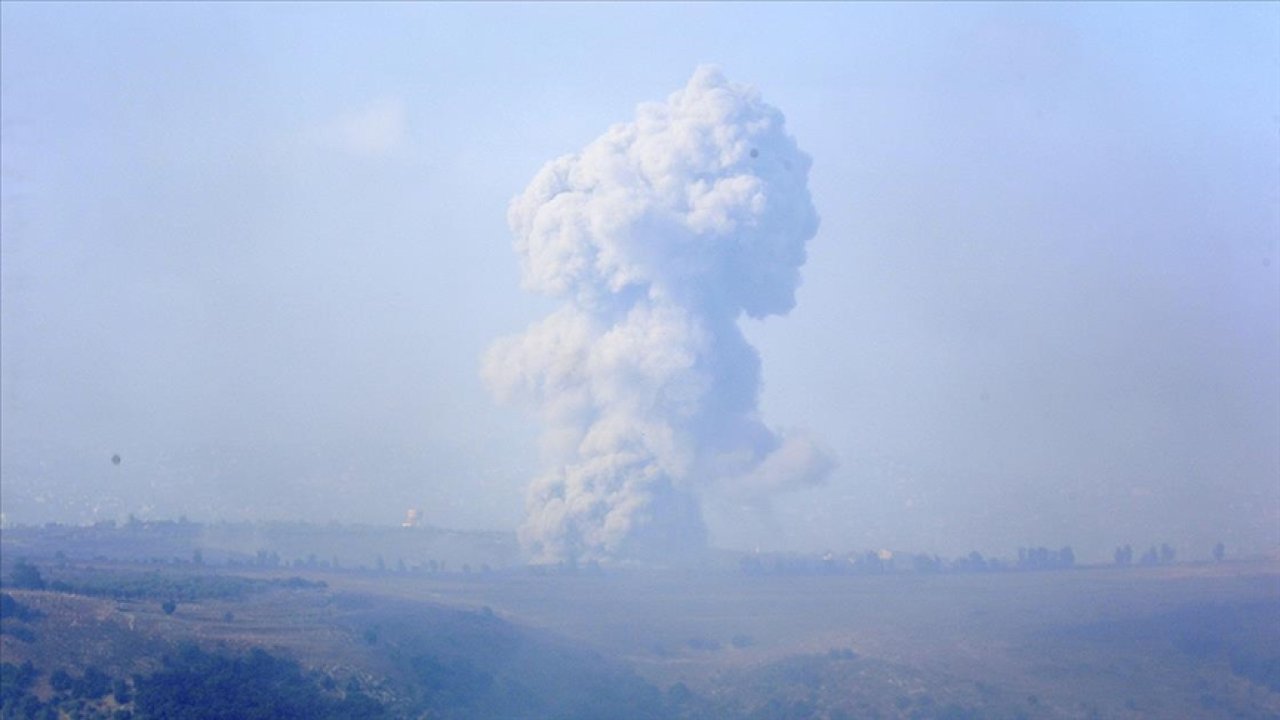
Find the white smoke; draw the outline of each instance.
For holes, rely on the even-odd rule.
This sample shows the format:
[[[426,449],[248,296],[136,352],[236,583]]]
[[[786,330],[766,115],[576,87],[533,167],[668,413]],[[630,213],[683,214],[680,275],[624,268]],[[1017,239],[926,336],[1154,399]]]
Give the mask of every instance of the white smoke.
[[[779,437],[756,417],[761,364],[736,325],[741,313],[758,318],[791,310],[807,243],[819,225],[806,185],[810,161],[785,131],[782,113],[763,102],[753,88],[727,82],[716,69],[704,67],[664,103],[642,104],[633,122],[615,125],[579,153],[550,161],[509,207],[526,289],[564,299],[564,306],[520,335],[497,341],[484,358],[484,376],[500,400],[531,402],[546,425],[545,448],[554,466],[530,485],[521,540],[535,562],[610,560],[626,557],[666,557],[700,550],[707,540],[696,495],[702,486],[737,483],[752,496],[822,480],[833,464],[826,453],[801,435]]]

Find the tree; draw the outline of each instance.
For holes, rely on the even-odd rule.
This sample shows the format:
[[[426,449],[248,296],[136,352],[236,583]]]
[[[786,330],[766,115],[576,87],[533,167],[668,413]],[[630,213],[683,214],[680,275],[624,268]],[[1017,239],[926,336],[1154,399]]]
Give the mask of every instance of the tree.
[[[1075,562],[1074,552],[1070,546],[1066,546],[1061,549],[1058,554],[1058,566],[1065,568],[1070,568],[1074,566]]]
[[[1132,563],[1133,557],[1133,550],[1131,546],[1127,544],[1116,548],[1113,555],[1115,564],[1121,566],[1126,566]]]
[[[14,586],[18,588],[42,590],[47,586],[38,568],[25,560],[18,560],[11,572],[11,581]]]
[[[32,687],[38,674],[30,660],[26,660],[21,666],[7,662],[0,663],[0,706],[7,710],[11,707],[17,709],[19,704],[27,697],[28,690]],[[18,713],[17,717],[25,716]]]
[[[112,679],[97,667],[91,666],[86,668],[82,676],[74,681],[72,687],[73,694],[77,697],[95,700],[103,697],[112,692]]]
[[[54,670],[50,677],[50,687],[56,692],[70,691],[75,679],[63,668],[59,668]]]
[[[1175,557],[1175,549],[1166,543],[1162,543],[1160,550],[1160,562],[1163,564],[1173,564]]]
[[[173,654],[164,657],[162,670],[148,676],[135,678],[133,692],[138,716],[179,720],[221,720],[225,718],[302,718],[327,720],[387,717],[385,707],[359,692],[350,692],[341,700],[328,696],[313,674],[307,673],[294,661],[273,656],[261,649],[253,649],[245,656],[228,656],[206,653],[194,645],[184,645]]]
[[[1225,547],[1222,542],[1218,542],[1213,549],[1213,557],[1216,562],[1223,562],[1225,555]]]
[[[128,682],[122,679],[114,679],[112,686],[112,693],[117,703],[124,704],[131,702],[132,698],[132,694]]]
[[[165,601],[162,605],[162,609],[166,615],[171,615],[175,612],[177,605],[176,600],[170,599]]]
[[[913,557],[913,567],[916,573],[933,573],[938,572],[941,568],[941,562],[939,558],[922,553]]]

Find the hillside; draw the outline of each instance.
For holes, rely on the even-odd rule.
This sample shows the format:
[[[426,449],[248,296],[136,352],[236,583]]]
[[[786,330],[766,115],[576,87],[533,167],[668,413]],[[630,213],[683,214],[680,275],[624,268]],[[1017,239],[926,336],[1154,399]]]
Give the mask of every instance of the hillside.
[[[65,551],[65,533],[21,535],[26,561],[20,561],[7,531],[0,535],[4,561],[4,610],[0,638],[4,717],[210,717],[235,708],[233,716],[499,718],[635,717],[640,718],[1259,718],[1280,716],[1280,566],[1272,561],[1012,572],[857,575],[744,573],[726,563],[690,570],[358,568],[178,560],[83,559]]]

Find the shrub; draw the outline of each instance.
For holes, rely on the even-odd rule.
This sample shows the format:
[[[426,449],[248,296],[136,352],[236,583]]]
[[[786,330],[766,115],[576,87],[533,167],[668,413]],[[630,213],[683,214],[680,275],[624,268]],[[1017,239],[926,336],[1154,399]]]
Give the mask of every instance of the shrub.
[[[47,586],[38,568],[25,560],[18,560],[11,572],[11,584],[17,588],[43,590]]]

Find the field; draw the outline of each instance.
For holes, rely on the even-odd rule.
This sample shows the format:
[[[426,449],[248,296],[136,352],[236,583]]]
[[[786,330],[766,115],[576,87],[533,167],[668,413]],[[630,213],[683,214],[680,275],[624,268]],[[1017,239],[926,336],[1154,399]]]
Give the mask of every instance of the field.
[[[623,660],[659,686],[681,681],[695,689],[732,694],[762,684],[753,676],[787,667],[786,658],[817,657],[814,697],[839,706],[841,696],[880,677],[877,695],[899,688],[892,699],[929,694],[963,706],[992,707],[1044,717],[1169,717],[1187,714],[1189,706],[1203,716],[1280,716],[1280,694],[1232,672],[1232,662],[1280,657],[1280,577],[1275,566],[1230,564],[1152,568],[1090,568],[1059,572],[928,575],[755,577],[712,573],[649,573],[533,576],[519,573],[481,581],[377,582],[383,593],[461,605],[490,607],[514,621],[546,629]],[[375,582],[355,580],[336,584],[372,593]]]
[[[351,687],[385,704],[391,717],[514,717],[512,706],[529,710],[521,717],[652,717],[977,718],[1280,718],[1280,565],[1273,560],[1137,567],[1103,567],[1031,572],[748,575],[729,562],[682,570],[534,570],[511,565],[481,572],[294,568],[54,559],[25,537],[23,550],[60,591],[5,588],[12,598],[41,614],[37,620],[6,620],[0,651],[6,663],[30,662],[44,674],[34,690],[44,701],[56,696],[47,677],[62,666],[74,675],[93,665],[121,678],[158,670],[163,656],[185,641],[232,655],[255,646],[294,660],[332,685]],[[13,545],[5,548],[6,579],[13,576]],[[113,582],[130,596],[103,596]],[[163,599],[186,592],[167,613]]]

